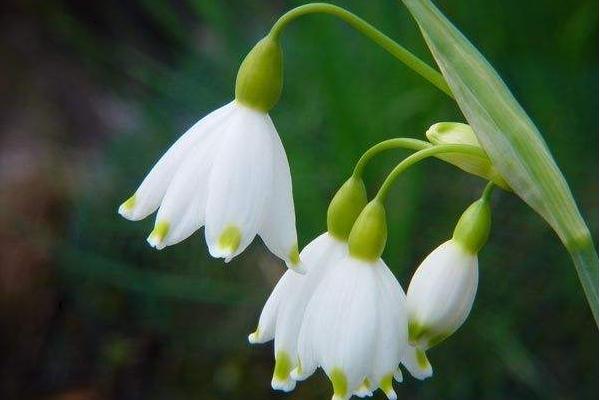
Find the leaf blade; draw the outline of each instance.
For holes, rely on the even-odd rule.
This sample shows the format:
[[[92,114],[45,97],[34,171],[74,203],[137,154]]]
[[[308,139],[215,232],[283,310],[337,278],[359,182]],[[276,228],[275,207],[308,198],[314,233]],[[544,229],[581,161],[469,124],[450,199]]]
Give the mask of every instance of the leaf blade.
[[[578,209],[567,183],[536,126],[516,100],[502,79],[490,64],[459,30],[428,0],[402,0],[416,21],[442,73],[446,79],[462,112],[494,165],[517,195],[546,220],[555,231],[571,255],[596,323],[598,323],[598,257],[589,231]]]

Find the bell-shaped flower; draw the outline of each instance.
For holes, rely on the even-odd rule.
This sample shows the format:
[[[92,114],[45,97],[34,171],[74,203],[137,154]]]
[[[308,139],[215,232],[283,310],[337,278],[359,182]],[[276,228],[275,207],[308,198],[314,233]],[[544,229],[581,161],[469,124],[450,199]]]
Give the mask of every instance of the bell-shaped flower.
[[[385,243],[385,217],[383,207],[378,202],[370,202],[359,216],[349,236],[349,255],[332,264],[308,303],[298,338],[298,349],[299,365],[292,373],[292,378],[299,380],[307,378],[320,366],[332,382],[335,400],[349,399],[352,395],[367,396],[380,387],[391,400],[396,398],[392,383],[393,379],[402,380],[397,366],[406,359],[410,372],[423,378],[431,374],[431,367],[418,362],[417,352],[407,345],[407,323],[403,289],[380,257]]]
[[[277,102],[281,89],[281,52],[278,44],[267,38],[259,42],[242,63],[236,85],[236,99],[203,118],[182,135],[155,164],[134,194],[120,206],[119,213],[129,220],[141,220],[158,209],[155,226],[147,240],[153,247],[160,249],[184,240],[201,227],[205,225],[205,237],[211,255],[228,261],[243,251],[252,241],[257,234],[262,238],[269,250],[286,262],[289,267],[300,268],[296,235],[295,218],[290,171],[286,155],[278,134],[267,112]]]
[[[476,293],[478,281],[478,262],[477,255],[467,252],[460,244],[450,239],[438,247],[424,259],[416,271],[411,280],[408,290],[409,330],[411,343],[423,349],[427,349],[436,345],[449,336],[461,326],[466,319],[471,309]]]
[[[328,233],[324,233],[315,239],[302,250],[300,257],[307,272],[304,276],[289,270],[284,273],[268,299],[262,311],[257,328],[248,338],[250,343],[263,343],[274,339],[275,364],[274,372],[271,384],[274,389],[286,391],[292,391],[297,383],[290,376],[290,372],[298,366],[297,341],[305,310],[307,304],[331,264],[345,257],[347,253],[347,244]]]
[[[428,255],[417,269],[411,280],[407,295],[407,302],[409,321],[409,342],[424,351],[436,345],[452,334],[464,323],[472,308],[478,285],[478,252],[487,239],[491,222],[489,200],[482,198],[471,205],[462,215],[457,225],[452,238],[441,245]]]

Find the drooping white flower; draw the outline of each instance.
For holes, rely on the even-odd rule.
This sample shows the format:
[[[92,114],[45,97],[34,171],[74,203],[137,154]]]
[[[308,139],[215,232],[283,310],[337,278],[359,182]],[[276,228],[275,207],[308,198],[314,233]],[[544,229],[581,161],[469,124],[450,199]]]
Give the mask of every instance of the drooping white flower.
[[[470,312],[475,298],[478,284],[478,253],[488,239],[491,223],[490,193],[493,186],[488,184],[481,198],[470,205],[461,216],[455,228],[452,238],[439,246],[429,254],[416,270],[409,285],[407,297],[409,324],[409,342],[423,351],[436,345],[452,334],[463,324]]]
[[[248,338],[250,343],[264,343],[274,338],[275,366],[271,385],[275,390],[292,391],[297,383],[290,376],[290,372],[298,366],[297,341],[306,306],[312,295],[332,263],[342,259],[347,253],[347,244],[328,233],[324,233],[315,239],[302,250],[300,257],[307,271],[306,275],[301,275],[289,270],[284,273],[268,299],[262,311],[257,328]]]
[[[477,254],[470,252],[454,240],[448,240],[428,255],[418,268],[412,278],[408,289],[407,302],[409,317],[409,329],[411,342],[420,348],[425,350],[437,344],[456,331],[466,319],[471,309],[476,294],[478,282],[478,261]]]
[[[332,381],[335,400],[349,399],[352,395],[367,396],[380,387],[391,400],[396,398],[392,383],[393,378],[401,382],[402,376],[397,366],[405,360],[410,373],[422,379],[432,374],[430,364],[423,367],[417,363],[414,349],[407,346],[407,323],[403,290],[389,269],[380,258],[374,261],[364,261],[349,255],[332,265],[307,305],[298,340],[299,365],[292,373],[293,379],[302,380],[309,376],[320,366]]]
[[[119,213],[129,220],[139,220],[158,210],[154,229],[147,240],[155,248],[160,249],[184,240],[201,227],[205,226],[205,237],[211,255],[229,260],[242,252],[252,241],[258,233],[272,253],[284,260],[289,267],[300,268],[297,245],[294,208],[289,164],[279,136],[268,114],[248,107],[235,100],[200,120],[178,139],[153,167],[133,196],[120,206]]]

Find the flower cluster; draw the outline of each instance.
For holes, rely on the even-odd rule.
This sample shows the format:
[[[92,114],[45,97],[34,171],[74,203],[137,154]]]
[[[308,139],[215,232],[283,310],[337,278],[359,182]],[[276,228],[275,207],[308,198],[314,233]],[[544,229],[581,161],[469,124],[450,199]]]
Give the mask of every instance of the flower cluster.
[[[456,331],[468,316],[475,297],[478,278],[477,254],[486,241],[490,227],[490,182],[482,197],[463,213],[450,239],[432,252],[417,269],[406,293],[382,258],[387,238],[385,198],[391,184],[406,168],[427,157],[434,156],[502,186],[507,184],[494,169],[468,125],[448,123],[434,125],[427,133],[429,142],[403,138],[380,143],[364,154],[351,177],[343,184],[330,203],[327,218],[327,231],[298,252],[292,185],[287,156],[268,112],[278,101],[282,87],[281,51],[276,34],[268,35],[254,47],[241,65],[237,78],[235,99],[202,119],[181,136],[155,164],[133,195],[119,207],[119,213],[129,220],[141,220],[157,210],[156,221],[147,241],[158,250],[182,241],[203,227],[210,255],[229,261],[246,249],[258,234],[267,248],[289,266],[263,307],[256,330],[247,337],[252,344],[274,340],[275,365],[272,381],[273,389],[289,391],[321,367],[332,383],[335,400],[369,396],[380,388],[389,399],[397,399],[392,381],[402,382],[401,365],[414,377],[423,380],[433,374],[426,352]],[[377,152],[395,146],[419,150],[408,157],[392,171],[373,200],[367,203],[366,188],[360,175],[365,162]]]

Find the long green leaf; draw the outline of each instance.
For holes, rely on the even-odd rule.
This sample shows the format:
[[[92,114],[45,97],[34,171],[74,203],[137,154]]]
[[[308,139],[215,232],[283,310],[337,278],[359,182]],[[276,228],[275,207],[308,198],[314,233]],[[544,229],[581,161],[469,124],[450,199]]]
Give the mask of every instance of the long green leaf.
[[[433,55],[449,85],[462,112],[495,166],[517,195],[542,216],[556,232],[572,256],[577,272],[596,322],[598,324],[598,257],[589,231],[579,212],[565,179],[551,155],[539,131],[494,69],[461,32],[428,0],[402,0],[416,21]]]

